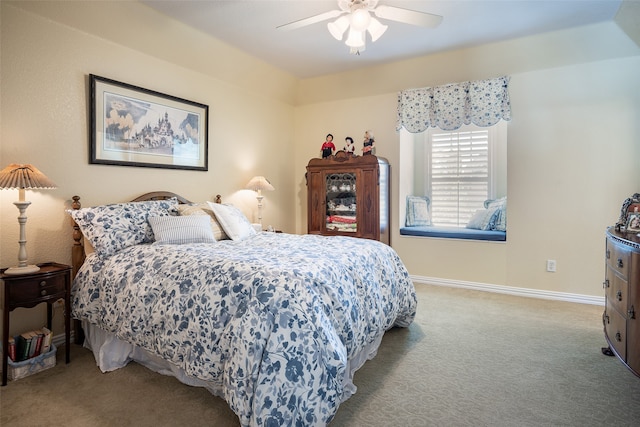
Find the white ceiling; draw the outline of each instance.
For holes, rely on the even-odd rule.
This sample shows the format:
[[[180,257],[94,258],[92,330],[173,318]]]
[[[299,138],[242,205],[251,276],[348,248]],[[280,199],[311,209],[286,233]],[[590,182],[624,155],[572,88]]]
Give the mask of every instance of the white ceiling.
[[[359,56],[349,54],[349,48],[329,34],[326,25],[330,20],[292,31],[277,30],[277,26],[339,8],[335,0],[140,0],[145,4],[153,8],[301,78],[314,77],[423,55],[594,23],[613,20],[622,0],[380,0],[379,4],[384,4],[443,16],[443,22],[434,30],[391,21],[383,21],[390,26],[385,34],[373,44],[368,38],[366,50]]]

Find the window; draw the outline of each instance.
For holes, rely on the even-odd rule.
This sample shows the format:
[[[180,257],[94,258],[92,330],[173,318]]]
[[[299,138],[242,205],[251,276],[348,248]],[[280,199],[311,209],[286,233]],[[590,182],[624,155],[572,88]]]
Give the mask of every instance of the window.
[[[457,227],[465,227],[475,212],[484,207],[484,200],[506,195],[506,123],[502,120],[492,127],[481,127],[474,125],[464,126],[454,131],[446,131],[436,128],[430,128],[423,133],[412,134],[402,128],[400,135],[400,190],[401,200],[405,200],[407,195],[428,196],[430,200],[431,221],[434,226]],[[401,218],[405,217],[404,208],[401,203]]]

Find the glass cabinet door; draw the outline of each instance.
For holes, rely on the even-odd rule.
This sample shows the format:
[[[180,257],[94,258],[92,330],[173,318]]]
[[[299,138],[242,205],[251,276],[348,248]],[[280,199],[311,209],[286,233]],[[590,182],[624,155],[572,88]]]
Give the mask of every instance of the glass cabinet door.
[[[326,175],[326,205],[327,209],[326,216],[326,230],[351,233],[356,233],[357,229],[356,210],[357,212],[356,197],[356,173],[330,173]]]

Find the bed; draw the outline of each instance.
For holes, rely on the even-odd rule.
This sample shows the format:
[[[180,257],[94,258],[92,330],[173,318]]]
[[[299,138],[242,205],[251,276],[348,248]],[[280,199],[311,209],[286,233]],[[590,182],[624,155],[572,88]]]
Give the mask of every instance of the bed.
[[[186,384],[205,387],[212,393],[225,399],[243,426],[301,425],[322,427],[330,422],[341,404],[357,390],[352,381],[355,371],[375,356],[384,332],[393,327],[407,327],[414,319],[417,304],[415,290],[403,263],[391,247],[376,241],[349,237],[257,232],[237,209],[221,203],[194,203],[173,193],[156,192],[141,196],[133,202],[82,208],[76,195],[70,214],[74,221],[72,316],[83,324],[84,345],[92,351],[102,372],[116,370],[133,360],[159,373],[174,376]]]

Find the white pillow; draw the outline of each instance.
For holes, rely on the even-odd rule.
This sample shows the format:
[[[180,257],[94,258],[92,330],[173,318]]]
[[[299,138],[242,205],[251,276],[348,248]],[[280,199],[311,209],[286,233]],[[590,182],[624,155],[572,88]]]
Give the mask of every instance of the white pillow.
[[[207,216],[194,215],[192,216],[177,216],[149,217],[148,220],[153,230],[155,236],[156,244],[178,244],[201,243],[216,243],[210,224],[210,218]]]
[[[258,233],[255,230],[249,221],[241,211],[232,205],[220,204],[219,203],[207,202],[225,232],[232,240],[237,241],[243,240]]]
[[[206,201],[201,203],[185,204],[179,204],[177,208],[179,215],[183,216],[196,215],[205,215],[209,217],[211,222],[211,228],[215,238],[217,241],[229,239],[225,232]]]

